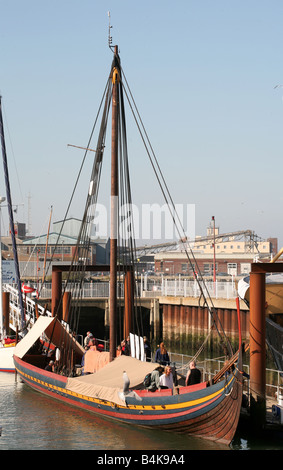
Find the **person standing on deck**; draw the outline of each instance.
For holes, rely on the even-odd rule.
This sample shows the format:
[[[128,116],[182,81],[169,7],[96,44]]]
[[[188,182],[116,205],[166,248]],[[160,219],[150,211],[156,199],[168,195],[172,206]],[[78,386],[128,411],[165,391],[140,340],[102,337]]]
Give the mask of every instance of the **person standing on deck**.
[[[84,346],[87,346],[88,348],[89,342],[93,337],[93,334],[89,331],[88,331],[86,336],[84,340]]]
[[[168,365],[170,362],[169,356],[167,351],[165,347],[163,342],[161,342],[159,347],[156,351],[155,356],[155,358],[154,362],[160,363],[162,365]]]
[[[146,336],[143,337],[144,343],[144,348],[146,361],[151,361],[151,347],[149,342]]]

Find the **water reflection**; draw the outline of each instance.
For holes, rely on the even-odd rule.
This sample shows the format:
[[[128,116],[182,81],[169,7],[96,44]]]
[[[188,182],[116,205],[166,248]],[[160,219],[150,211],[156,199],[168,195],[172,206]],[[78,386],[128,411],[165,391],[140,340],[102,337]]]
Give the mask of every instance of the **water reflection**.
[[[0,440],[0,449],[7,450],[19,449],[24,450],[72,450],[178,450],[227,450],[227,447],[199,439],[181,435],[132,427],[85,412],[51,399],[32,390],[18,379],[12,374],[2,373],[0,377],[0,410],[2,433]]]
[[[72,407],[56,401],[34,391],[17,379],[14,374],[0,373],[0,426],[2,426],[2,436],[0,436],[0,450],[90,450],[121,451],[126,450],[130,451],[177,450],[185,451],[196,450],[252,450],[261,449],[283,450],[283,438],[261,439],[247,434],[243,431],[237,432],[235,437],[230,447],[225,446],[208,441],[187,436],[133,427],[121,424]]]

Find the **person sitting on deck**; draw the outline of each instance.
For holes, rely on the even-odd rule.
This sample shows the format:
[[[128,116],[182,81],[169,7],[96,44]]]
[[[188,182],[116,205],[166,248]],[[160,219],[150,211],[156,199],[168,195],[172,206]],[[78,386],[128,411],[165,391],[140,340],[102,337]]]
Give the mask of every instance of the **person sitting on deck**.
[[[167,351],[165,347],[163,342],[161,342],[159,347],[156,351],[155,355],[155,359],[154,362],[157,362],[161,364],[162,365],[168,365],[170,362],[169,356]]]
[[[121,341],[121,353],[122,355],[125,354],[125,343],[126,345],[125,339]]]
[[[88,343],[88,346],[90,350],[97,350],[97,344],[98,344],[97,340],[93,337],[91,338],[90,339]]]
[[[45,368],[46,371],[53,372],[54,361],[52,359]]]
[[[163,374],[161,375],[160,380],[160,387],[163,388],[168,388],[173,390],[173,378],[172,369],[170,366],[166,366]]]
[[[189,369],[187,373],[186,379],[185,384],[186,382],[186,386],[197,384],[201,382],[201,374],[200,370],[196,368],[196,364],[195,360],[194,360],[190,362]]]
[[[151,372],[151,378],[150,385],[147,387],[146,388],[147,391],[154,392],[161,389],[160,384],[160,377],[163,373],[164,372],[164,368],[161,366],[159,366]]]

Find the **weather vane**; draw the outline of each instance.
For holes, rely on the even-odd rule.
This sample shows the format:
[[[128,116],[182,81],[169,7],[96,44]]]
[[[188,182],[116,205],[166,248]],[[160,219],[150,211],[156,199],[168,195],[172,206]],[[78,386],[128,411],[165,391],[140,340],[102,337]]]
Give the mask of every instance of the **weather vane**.
[[[108,31],[108,44],[110,49],[112,50],[113,46],[112,47],[112,43],[111,28],[112,30],[111,22],[110,11],[108,11],[109,24]]]

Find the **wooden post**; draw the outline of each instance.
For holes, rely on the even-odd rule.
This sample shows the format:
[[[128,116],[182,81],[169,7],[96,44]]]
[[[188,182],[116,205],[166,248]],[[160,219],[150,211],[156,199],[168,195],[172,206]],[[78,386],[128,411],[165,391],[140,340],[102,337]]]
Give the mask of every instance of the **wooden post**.
[[[68,323],[69,321],[69,315],[71,303],[71,292],[64,292],[63,297],[63,305],[62,318],[64,322]]]
[[[252,423],[259,429],[264,425],[266,417],[266,356],[265,333],[265,272],[259,272],[255,273],[250,273],[250,385],[251,401],[250,406]]]
[[[52,272],[52,303],[51,307],[52,315],[54,316],[57,314],[59,320],[61,320],[62,316],[62,305],[60,301],[62,294],[62,271],[53,269]]]

